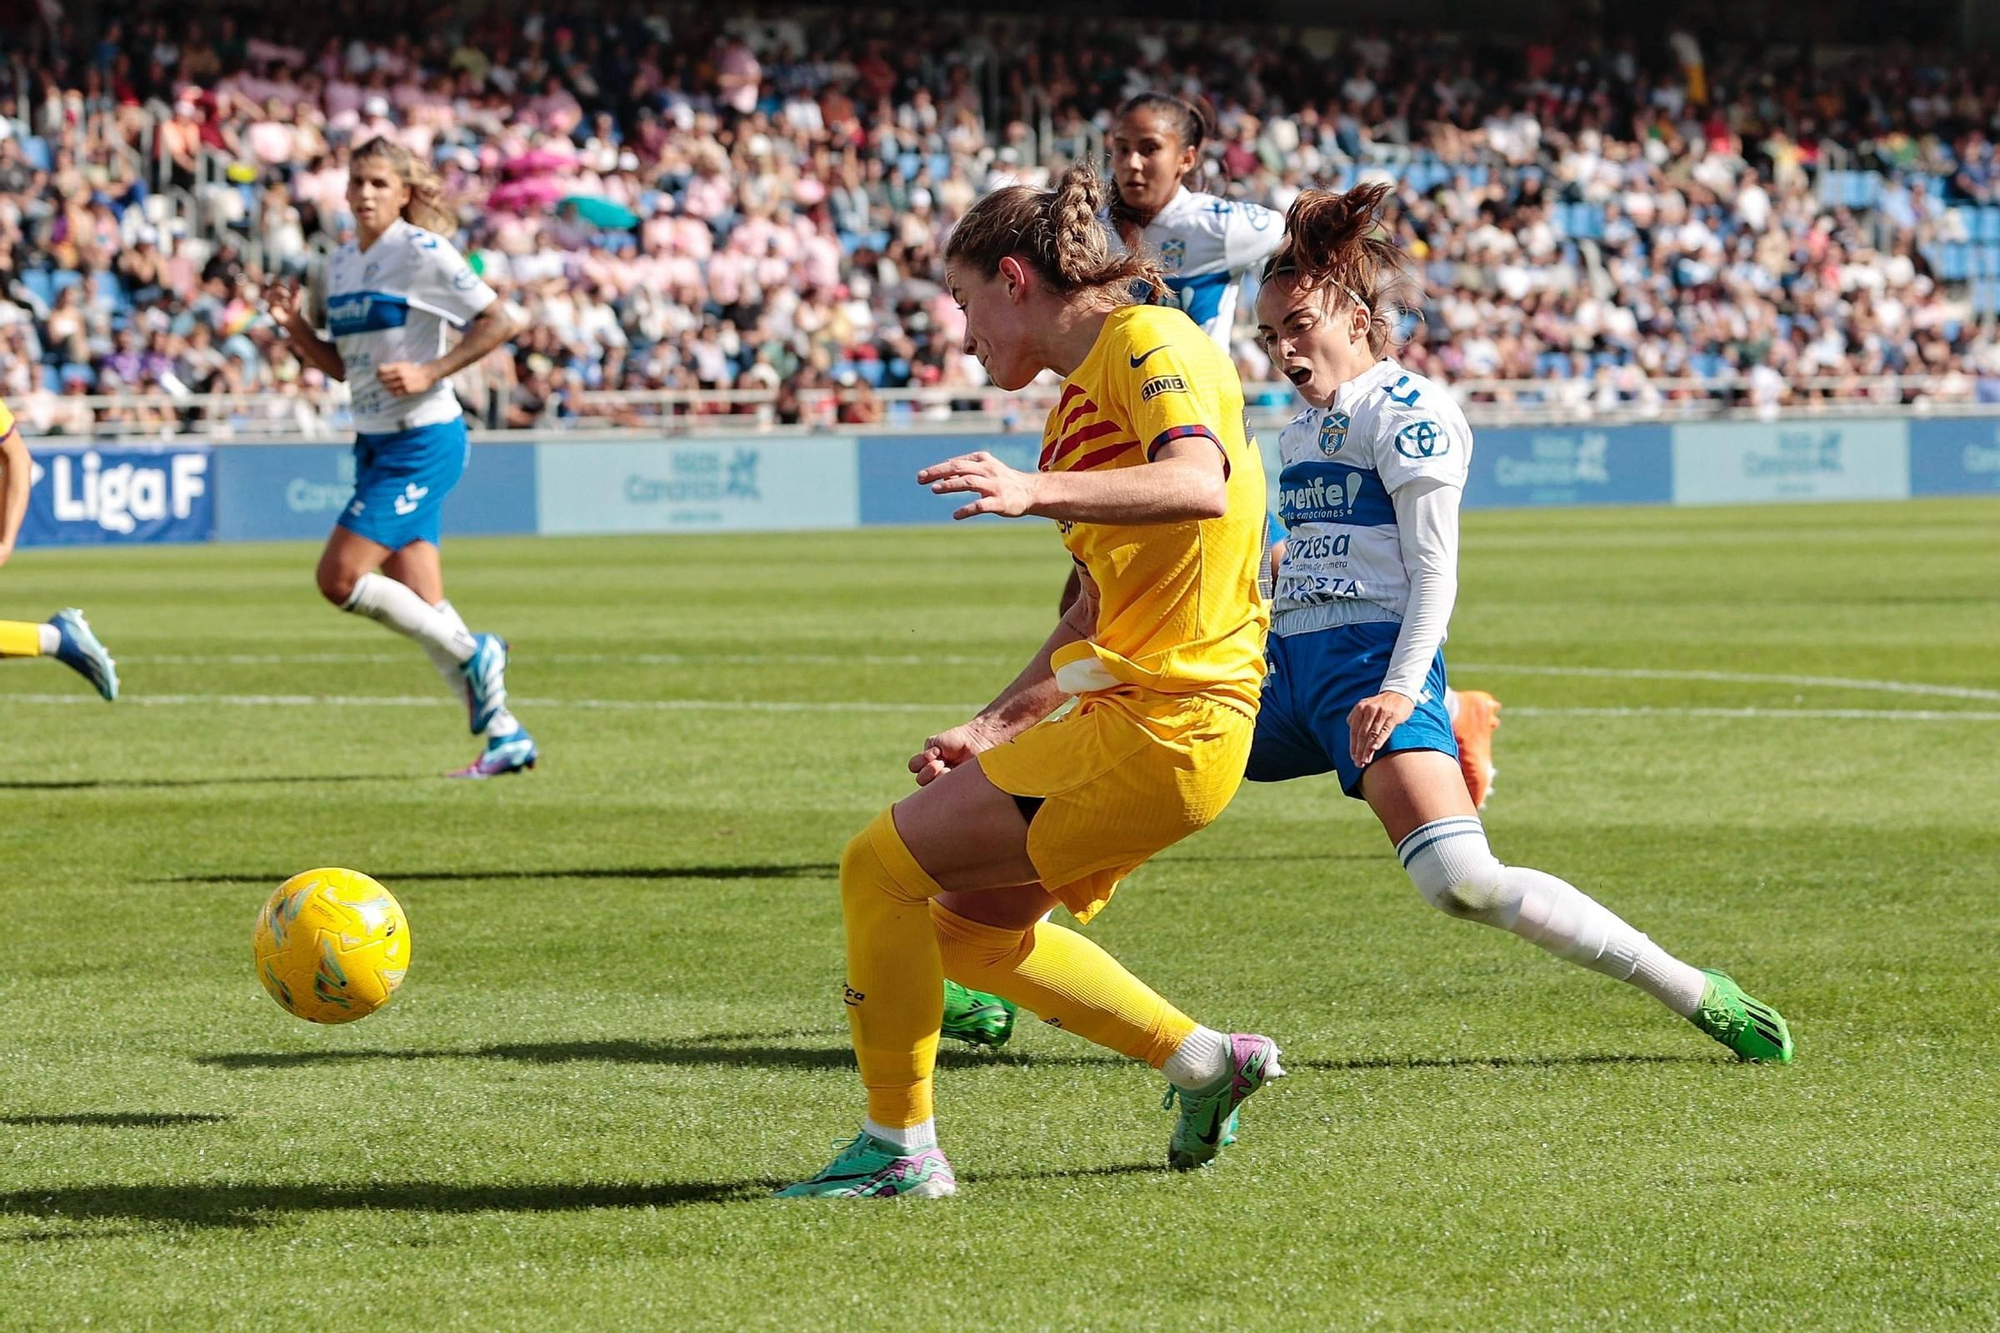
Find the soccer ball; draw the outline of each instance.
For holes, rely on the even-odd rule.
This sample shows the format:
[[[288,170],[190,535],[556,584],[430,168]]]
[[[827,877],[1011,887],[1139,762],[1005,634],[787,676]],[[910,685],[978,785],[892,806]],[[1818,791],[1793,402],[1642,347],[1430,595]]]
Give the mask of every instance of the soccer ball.
[[[404,912],[393,896],[373,878],[352,870],[325,867],[298,874],[280,885],[258,914],[253,934],[253,957],[258,978],[275,1001],[298,1018],[325,1024],[346,1023],[366,1016],[388,1002],[406,974],[411,954],[410,930]]]

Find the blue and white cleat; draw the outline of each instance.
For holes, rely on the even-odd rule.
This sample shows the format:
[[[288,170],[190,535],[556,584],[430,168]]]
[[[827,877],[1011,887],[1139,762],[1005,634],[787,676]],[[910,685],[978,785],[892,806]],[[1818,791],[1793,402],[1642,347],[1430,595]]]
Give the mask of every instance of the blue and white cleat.
[[[469,725],[472,733],[478,735],[485,732],[495,716],[506,704],[505,670],[509,655],[509,645],[496,634],[480,633],[474,635],[476,652],[460,667],[468,684]]]
[[[518,730],[505,736],[489,738],[486,748],[472,764],[447,776],[454,778],[482,779],[534,769],[538,759],[538,748],[526,730]]]
[[[106,701],[115,701],[119,691],[119,681],[114,660],[92,631],[80,609],[70,608],[60,612],[47,622],[57,629],[61,640],[55,654],[57,660],[85,677]]]

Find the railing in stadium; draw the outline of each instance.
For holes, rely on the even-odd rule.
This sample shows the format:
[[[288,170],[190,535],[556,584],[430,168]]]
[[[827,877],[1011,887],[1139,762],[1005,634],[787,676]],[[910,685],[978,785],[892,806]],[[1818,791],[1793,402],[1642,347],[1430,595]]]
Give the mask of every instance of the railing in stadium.
[[[1450,386],[1474,425],[1601,424],[1840,416],[1948,409],[1954,415],[2000,413],[2000,402],[1989,397],[1994,381],[1957,375],[1816,377],[1784,380],[1780,399],[1769,400],[1777,384],[1754,384],[1748,377],[1655,379],[1629,385],[1583,380],[1458,380]],[[1039,431],[1056,386],[1035,386],[1017,395],[971,386],[876,390],[858,401],[847,389],[814,389],[798,393],[781,420],[777,391],[582,391],[567,398],[565,415],[546,413],[512,430],[475,412],[474,424],[496,439],[521,431],[619,433],[643,437],[770,430],[967,431],[1002,433]],[[13,404],[26,435],[43,438],[82,437],[329,440],[351,435],[343,397],[262,392],[242,394],[127,395],[30,395]],[[1299,407],[1286,383],[1245,385],[1253,423],[1269,431]],[[855,408],[864,402],[880,412],[868,420],[855,420]]]

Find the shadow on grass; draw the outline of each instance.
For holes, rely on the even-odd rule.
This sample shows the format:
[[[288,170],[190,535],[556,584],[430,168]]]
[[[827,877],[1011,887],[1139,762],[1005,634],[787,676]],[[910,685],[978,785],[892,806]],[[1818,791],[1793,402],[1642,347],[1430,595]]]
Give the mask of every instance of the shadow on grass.
[[[207,1227],[252,1228],[268,1224],[273,1215],[309,1212],[357,1210],[428,1213],[541,1213],[606,1208],[664,1208],[759,1199],[788,1182],[775,1180],[487,1185],[418,1180],[348,1184],[314,1183],[221,1183],[142,1185],[88,1185],[0,1192],[0,1216],[62,1217],[66,1222],[118,1218]],[[60,1231],[13,1239],[64,1239],[96,1233]]]
[[[1344,1059],[1285,1059],[1288,1070],[1308,1069],[1327,1072],[1475,1069],[1534,1069],[1610,1065],[1716,1064],[1715,1058],[1710,1056],[1627,1053],[1595,1053],[1590,1054],[1478,1057],[1375,1057]]]
[[[754,865],[701,865],[645,867],[593,867],[558,869],[519,868],[504,870],[414,870],[378,869],[369,872],[373,878],[391,886],[414,883],[443,883],[493,881],[625,880],[732,880],[832,878],[839,869],[834,861]],[[162,883],[235,884],[279,884],[295,871],[227,872],[170,876],[153,882]]]
[[[418,1213],[547,1213],[614,1208],[674,1208],[705,1204],[760,1202],[790,1181],[766,1178],[728,1181],[604,1182],[475,1185],[427,1180],[359,1184],[301,1183],[211,1183],[176,1185],[87,1185],[0,1193],[0,1216],[59,1217],[70,1223],[113,1218],[191,1226],[248,1229],[269,1225],[278,1215],[349,1210]],[[1171,1174],[1163,1163],[1123,1163],[1051,1170],[975,1172],[961,1178],[970,1184]],[[72,1228],[4,1237],[0,1240],[19,1242],[101,1238],[106,1232]]]
[[[67,1126],[121,1128],[150,1128],[219,1123],[231,1118],[223,1114],[148,1112],[123,1113],[109,1112],[81,1112],[79,1113],[0,1116],[0,1124],[27,1127]]]
[[[1149,860],[1148,865],[1193,864],[1226,864],[1281,863],[1305,867],[1327,862],[1348,861],[1378,862],[1387,860],[1393,853],[1393,849],[1386,846],[1380,851],[1330,852],[1314,852],[1308,856],[1294,851],[1241,854],[1184,854],[1164,853]]]
[[[362,1049],[224,1053],[194,1057],[197,1064],[232,1070],[297,1068],[378,1061],[420,1061],[486,1059],[548,1065],[582,1062],[599,1062],[684,1067],[773,1068],[814,1070],[853,1069],[853,1054],[845,1041],[830,1045],[774,1044],[770,1037],[813,1036],[809,1033],[747,1034],[718,1033],[684,1039],[619,1039],[534,1043],[507,1043],[460,1049]],[[987,1051],[950,1047],[939,1050],[939,1067],[1126,1065],[1132,1063],[1115,1056],[1090,1053],[1040,1055],[1014,1050]]]
[[[92,789],[166,789],[240,785],[347,783],[408,780],[425,775],[408,772],[392,774],[303,774],[201,778],[138,778],[124,779],[26,780],[0,779],[0,789],[62,791]]]
[[[1083,1179],[1098,1177],[1116,1177],[1136,1175],[1153,1175],[1166,1176],[1183,1174],[1172,1169],[1163,1162],[1123,1163],[1099,1166],[1026,1171],[969,1172],[957,1178],[964,1183],[991,1183]]]

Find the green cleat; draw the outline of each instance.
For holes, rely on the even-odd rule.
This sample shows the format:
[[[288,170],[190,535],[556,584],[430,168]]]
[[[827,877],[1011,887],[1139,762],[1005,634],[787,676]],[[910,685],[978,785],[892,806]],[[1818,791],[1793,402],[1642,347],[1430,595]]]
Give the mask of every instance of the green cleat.
[[[827,1167],[810,1179],[774,1192],[777,1198],[937,1198],[956,1193],[955,1174],[939,1148],[933,1147],[906,1154],[896,1145],[862,1132],[849,1142]]]
[[[1016,1005],[1000,997],[972,990],[948,979],[944,986],[944,1005],[941,1035],[977,1046],[997,1048],[1005,1044],[1011,1035],[1018,1010]]]
[[[1717,970],[1701,969],[1708,979],[1698,1009],[1689,1019],[1699,1029],[1734,1052],[1741,1061],[1787,1063],[1793,1059],[1794,1045],[1785,1020],[1775,1009],[1747,994],[1730,977]]]
[[[1231,1034],[1231,1071],[1205,1092],[1193,1092],[1170,1085],[1162,1106],[1170,1109],[1178,1099],[1181,1111],[1169,1142],[1168,1164],[1175,1169],[1188,1170],[1208,1165],[1222,1149],[1236,1141],[1238,1125],[1237,1110],[1250,1095],[1285,1073],[1278,1061],[1280,1050],[1268,1037],[1243,1034]]]

